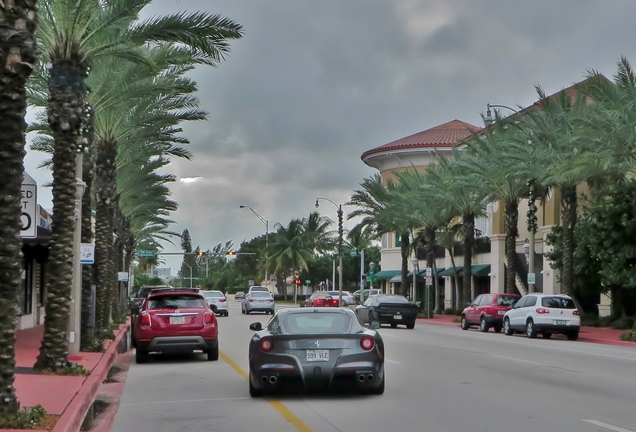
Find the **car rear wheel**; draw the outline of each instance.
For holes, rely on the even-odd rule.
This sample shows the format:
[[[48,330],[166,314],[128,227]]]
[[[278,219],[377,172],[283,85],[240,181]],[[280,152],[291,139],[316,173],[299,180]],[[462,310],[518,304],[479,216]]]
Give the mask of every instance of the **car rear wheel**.
[[[148,353],[140,348],[138,347],[135,352],[135,360],[137,364],[146,363],[148,358]]]
[[[509,318],[505,318],[504,321],[503,328],[504,334],[509,336],[514,334],[514,332],[511,327]]]
[[[406,324],[406,328],[409,329],[414,329],[415,325],[415,322],[410,323]]]
[[[577,340],[579,335],[579,331],[577,330],[578,331],[574,331],[567,334],[567,339],[572,341],[576,341]]]
[[[462,330],[468,330],[469,328],[469,326],[468,321],[467,321],[465,316],[462,316],[461,319],[461,326]]]
[[[249,380],[249,392],[250,396],[254,398],[262,396],[264,393],[262,390],[258,389],[253,386],[252,381],[251,373],[250,371],[248,382]]]
[[[216,346],[212,348],[207,350],[206,355],[207,353],[207,360],[210,361],[217,361],[219,357],[219,350],[218,343]]]
[[[526,326],[526,334],[528,338],[536,338],[538,333],[534,325],[533,319],[532,321],[531,319],[527,321]]]
[[[481,332],[488,332],[489,328],[486,322],[486,321],[485,317],[481,317],[480,322],[480,328]]]

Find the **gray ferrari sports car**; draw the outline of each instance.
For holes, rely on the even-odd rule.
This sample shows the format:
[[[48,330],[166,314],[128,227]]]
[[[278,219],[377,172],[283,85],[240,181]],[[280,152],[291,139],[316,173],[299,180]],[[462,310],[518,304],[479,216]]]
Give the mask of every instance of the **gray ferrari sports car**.
[[[260,322],[251,323],[250,329],[256,331],[249,344],[249,389],[251,397],[257,397],[264,394],[287,389],[313,390],[342,388],[351,389],[373,394],[383,394],[385,387],[384,360],[384,342],[377,331],[363,327],[354,312],[347,308],[290,308],[278,311],[271,319],[264,330]]]

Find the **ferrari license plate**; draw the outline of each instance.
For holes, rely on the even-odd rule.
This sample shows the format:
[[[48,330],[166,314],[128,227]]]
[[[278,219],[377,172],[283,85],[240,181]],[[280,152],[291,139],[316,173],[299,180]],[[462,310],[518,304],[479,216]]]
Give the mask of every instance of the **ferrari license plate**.
[[[567,325],[567,321],[565,320],[555,320],[556,325]]]
[[[329,361],[329,350],[307,350],[306,353],[306,358],[308,362],[321,361]]]
[[[170,324],[185,324],[185,316],[171,316],[170,319]]]
[[[402,315],[398,314],[394,315],[393,318],[397,320],[401,320],[402,319]]]

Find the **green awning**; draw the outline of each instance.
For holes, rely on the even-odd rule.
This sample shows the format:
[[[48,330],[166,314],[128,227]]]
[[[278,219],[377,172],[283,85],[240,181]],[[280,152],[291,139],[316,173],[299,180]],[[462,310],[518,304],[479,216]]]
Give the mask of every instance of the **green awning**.
[[[379,279],[390,279],[395,276],[400,274],[402,272],[399,270],[384,270],[375,274],[378,280]]]
[[[463,266],[458,266],[454,267],[451,267],[447,268],[440,272],[438,272],[438,277],[449,276],[455,276],[455,271],[456,269],[460,276],[461,276],[463,268]]]
[[[471,268],[471,272],[473,276],[486,276],[490,273],[491,265],[489,264],[482,264],[480,265],[473,265]]]
[[[400,272],[396,275],[394,276],[388,281],[391,283],[401,283],[401,274],[399,274]]]

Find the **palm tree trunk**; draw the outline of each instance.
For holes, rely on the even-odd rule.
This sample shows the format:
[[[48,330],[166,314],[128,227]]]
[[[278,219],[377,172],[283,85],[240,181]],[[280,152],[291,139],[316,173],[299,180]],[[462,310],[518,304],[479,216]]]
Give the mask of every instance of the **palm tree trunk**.
[[[52,190],[54,210],[52,217],[52,228],[49,264],[48,296],[46,306],[44,332],[39,354],[34,368],[38,370],[54,370],[67,365],[68,347],[68,327],[73,270],[73,250],[75,198],[76,188],[76,156],[80,142],[83,120],[85,89],[84,80],[86,67],[78,63],[53,61],[53,66],[50,71],[49,87],[48,120],[55,142],[55,150],[53,156],[53,186]]]
[[[98,154],[96,164],[95,192],[96,204],[96,214],[95,227],[96,239],[95,254],[97,270],[96,289],[97,293],[96,310],[96,327],[100,329],[106,329],[110,323],[113,289],[112,284],[112,276],[114,272],[113,257],[113,201],[115,197],[115,173],[116,167],[115,162],[116,152],[115,141],[104,139],[98,142]]]
[[[21,185],[23,168],[26,125],[24,119],[27,108],[25,86],[36,61],[35,53],[36,7],[36,0],[14,1],[11,8],[11,13],[6,13],[9,6],[2,6],[3,18],[0,28],[0,138],[0,159],[3,165],[0,174],[0,254],[0,334],[0,398],[4,403],[0,404],[0,416],[14,413],[20,410],[14,387],[16,310],[17,306],[17,292],[22,289],[21,271],[23,261],[21,251]]]
[[[472,300],[471,290],[472,284],[472,253],[474,241],[475,229],[475,220],[474,215],[464,215],[463,219],[464,235],[464,256],[462,300],[460,304],[464,304],[471,300]]]
[[[400,294],[407,297],[408,277],[408,261],[410,249],[409,236],[407,232],[401,234],[401,277]]]
[[[506,274],[505,289],[506,293],[517,293],[516,284],[516,264],[517,260],[516,251],[516,239],[518,236],[518,201],[506,202],[505,206],[504,223],[504,228],[506,235],[505,243],[506,265]]]
[[[575,244],[574,231],[576,223],[577,200],[576,187],[563,187],[561,191],[561,215],[563,231],[562,235],[563,257],[562,256],[563,267],[561,277],[561,290],[562,294],[573,295],[574,266],[574,252]]]

